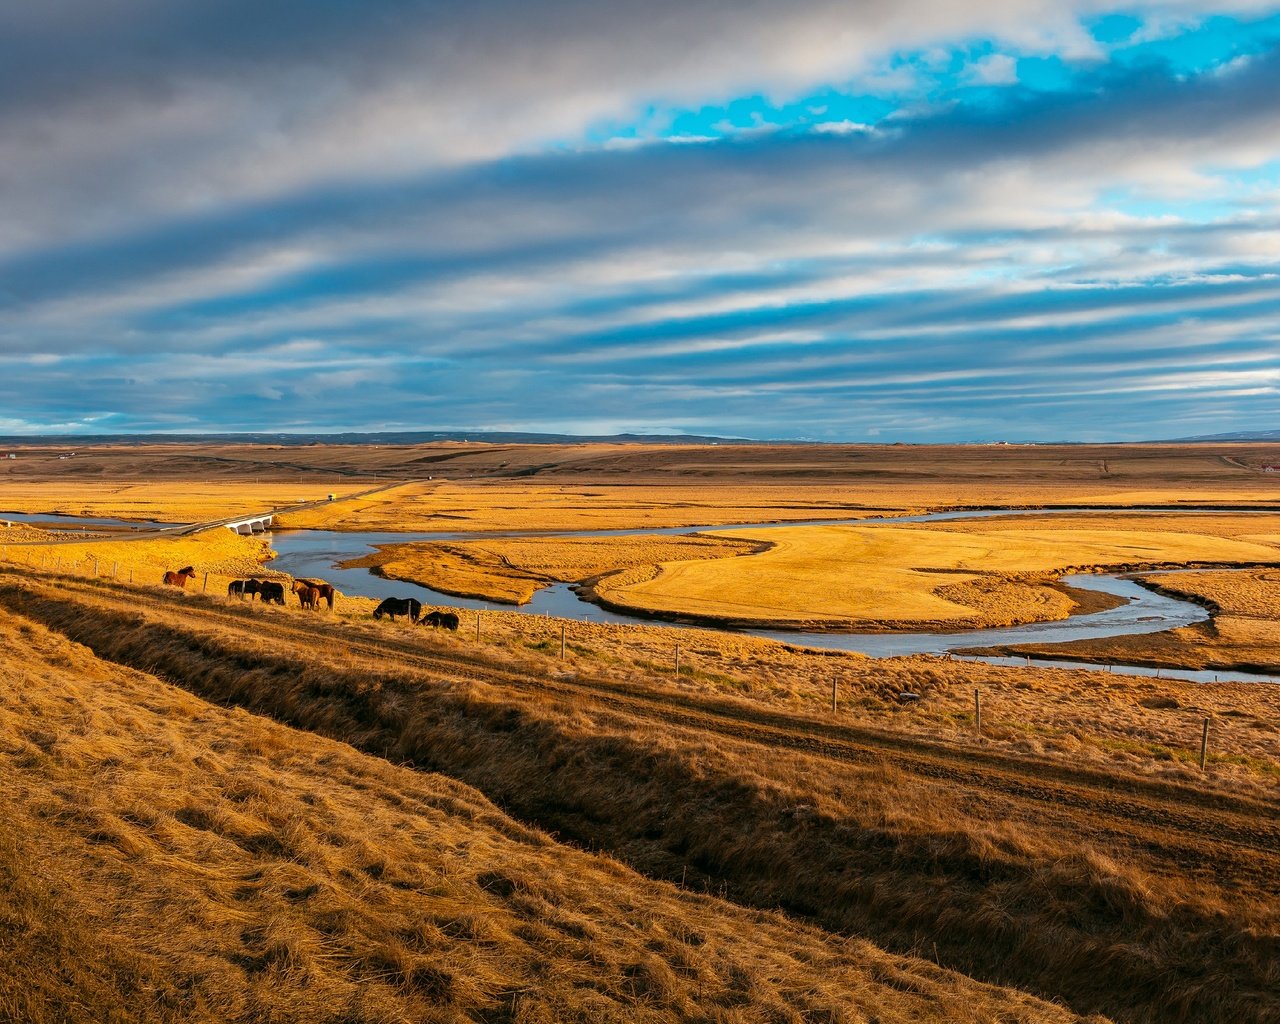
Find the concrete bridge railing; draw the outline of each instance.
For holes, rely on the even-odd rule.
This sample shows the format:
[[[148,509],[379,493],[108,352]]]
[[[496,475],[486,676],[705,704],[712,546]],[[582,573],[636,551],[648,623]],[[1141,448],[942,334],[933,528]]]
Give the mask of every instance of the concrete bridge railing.
[[[227,528],[238,534],[245,536],[264,533],[273,525],[273,514],[265,514],[223,524]]]

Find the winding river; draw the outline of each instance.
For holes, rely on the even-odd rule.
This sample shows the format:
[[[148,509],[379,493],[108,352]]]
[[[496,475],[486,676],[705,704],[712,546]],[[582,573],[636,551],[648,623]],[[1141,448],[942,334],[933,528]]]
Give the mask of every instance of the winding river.
[[[1204,508],[1107,510],[1083,508],[954,511],[881,519],[837,519],[663,528],[518,533],[282,531],[269,535],[277,557],[270,566],[296,577],[324,577],[345,593],[368,597],[415,597],[426,603],[480,611],[502,611],[603,623],[685,626],[614,612],[580,599],[568,584],[557,584],[538,590],[528,604],[517,606],[455,596],[413,583],[382,578],[364,569],[340,569],[336,563],[364,556],[376,545],[432,541],[460,541],[502,536],[576,537],[670,535],[822,525],[856,525],[862,527],[994,517],[1107,512],[1118,515],[1176,511],[1190,513],[1222,511]],[[740,632],[800,646],[858,652],[879,658],[913,654],[945,654],[962,649],[1028,643],[1047,644],[1153,633],[1206,621],[1210,614],[1199,604],[1154,593],[1122,575],[1071,575],[1061,581],[1077,589],[1103,592],[1125,599],[1121,606],[1060,620],[1009,627],[955,632],[840,633],[752,630]],[[1098,664],[1038,657],[1024,658],[963,656],[992,664],[1029,664],[1201,681],[1280,682],[1280,677],[1239,671],[1201,671]],[[0,519],[47,524],[55,522],[67,529],[98,526],[139,527],[139,522],[33,514],[0,513]],[[144,524],[149,527],[177,524]],[[1277,514],[1261,510],[1253,514]]]

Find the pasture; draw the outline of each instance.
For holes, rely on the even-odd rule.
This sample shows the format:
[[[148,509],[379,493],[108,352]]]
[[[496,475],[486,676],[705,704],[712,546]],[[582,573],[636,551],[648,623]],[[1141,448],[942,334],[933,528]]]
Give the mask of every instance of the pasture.
[[[0,1018],[29,1024],[97,1024],[105,1020],[290,1021],[632,1020],[660,1024],[709,1013],[733,1021],[743,1005],[770,1009],[779,1020],[852,1019],[869,1013],[890,1024],[934,1016],[974,1024],[995,1018],[1028,1024],[1066,1024],[1074,1015],[1056,1006],[796,921],[646,878],[611,858],[567,847],[505,815],[475,789],[438,774],[412,771],[322,737],[208,703],[149,674],[103,660],[21,615],[0,612],[0,646],[7,685],[0,693],[0,930]]]
[[[929,656],[875,660],[710,630],[599,624],[425,606],[376,617],[379,600],[341,596],[330,610],[314,585],[273,570],[262,540],[216,529],[188,537],[54,536],[16,526],[0,540],[0,958],[0,1018],[28,1021],[571,1021],[883,1021],[1271,1024],[1280,1014],[1274,945],[1280,938],[1280,688],[985,665]],[[155,487],[126,497],[155,518],[181,518],[251,478],[300,499],[286,473],[314,474],[317,497],[347,489],[307,515],[312,526],[383,529],[608,527],[846,516],[1002,499],[1014,504],[1214,500],[1249,506],[1276,492],[1248,461],[1275,456],[1249,448],[995,449],[918,450],[435,445],[406,447],[216,448],[221,485],[205,492],[190,473],[210,449],[115,450],[39,471],[21,459],[0,485],[32,500],[82,489],[84,508],[108,515],[112,474],[155,460]],[[763,621],[958,626],[1068,615],[1073,605],[1053,579],[1070,568],[1280,562],[1280,534],[1256,517],[1228,512],[1200,515],[1090,513],[913,526],[792,526],[690,537],[500,538],[384,547],[369,560],[384,574],[516,600],[547,581],[590,580],[605,599],[676,614],[738,618],[743,606]],[[1167,573],[1158,582],[1213,604],[1217,618],[1195,636],[1143,637],[1157,657],[1275,655],[1280,569]],[[268,579],[288,598],[281,606],[227,594],[234,580]],[[345,502],[344,497],[396,469],[400,486]],[[193,567],[185,587],[162,586],[162,573]],[[1205,770],[1197,753],[1204,718],[1213,723]],[[264,494],[244,483],[242,511]]]
[[[892,664],[808,655],[756,641],[758,656],[807,664],[814,690],[838,670],[844,683],[839,712],[736,690],[694,634],[679,678],[602,635],[591,650],[577,628],[565,659],[530,636],[500,635],[486,614],[484,639],[417,627],[246,605],[225,598],[26,572],[0,575],[0,620],[28,653],[8,697],[2,793],[21,786],[17,835],[72,854],[49,864],[55,894],[18,890],[26,928],[50,934],[42,906],[56,912],[55,952],[80,951],[83,973],[55,976],[52,1007],[89,990],[118,1006],[176,961],[214,1017],[304,1019],[319,998],[345,1008],[367,982],[370,1005],[431,1020],[505,1005],[550,1006],[544,1019],[750,1019],[774,1005],[779,1019],[984,1020],[1269,1020],[1269,959],[1258,936],[1274,934],[1280,838],[1268,831],[1276,781],[1248,757],[1214,759],[1207,773],[1148,752],[1145,773],[1111,744],[1081,767],[1083,726],[1033,732],[1028,707],[1061,703],[1065,691],[1034,692],[1042,674],[916,658]],[[995,713],[989,737],[946,735],[947,704],[980,680],[995,707],[1028,687],[1016,714]],[[711,960],[691,960],[663,940],[691,929]],[[923,700],[895,708],[886,690],[913,677]],[[138,900],[121,915],[93,912],[92,899]],[[598,859],[555,843],[540,828],[608,854]],[[1135,721],[1149,709],[1135,697],[1110,697]],[[517,629],[548,628],[510,613],[492,616]],[[102,780],[101,759],[137,767]],[[1220,688],[1209,699],[1230,704],[1242,688]],[[1177,712],[1152,712],[1174,733]],[[755,653],[737,652],[748,679]],[[655,637],[658,627],[613,627]],[[1245,846],[1215,840],[1251,834]]]
[[[111,482],[58,478],[35,481],[0,478],[0,519],[3,511],[177,523],[189,523],[257,513],[302,502],[326,500],[328,493],[343,494],[365,489],[348,484],[303,482],[277,483],[208,480]]]
[[[1260,468],[1277,460],[1277,446],[1264,444],[999,446],[769,445],[692,446],[627,444],[532,445],[447,442],[415,445],[95,445],[59,460],[66,448],[15,445],[16,460],[0,460],[0,511],[47,511],[193,522],[232,512],[252,512],[397,481],[406,486],[378,496],[299,514],[289,525],[340,530],[558,530],[701,525],[859,516],[951,507],[1065,505],[1136,507],[1153,504],[1263,506],[1280,497],[1280,481]]]
[[[417,582],[443,592],[461,596],[472,596],[512,604],[526,604],[536,590],[554,582],[577,582],[624,568],[650,566],[667,562],[721,558],[753,554],[767,549],[767,543],[735,540],[729,537],[646,537],[509,538],[451,543],[414,543],[379,546],[377,553],[342,563],[345,568],[367,567],[388,578]]]
[[[663,564],[624,571],[598,580],[593,590],[609,606],[641,612],[736,623],[822,627],[854,625],[860,628],[970,628],[1063,618],[1074,609],[1074,600],[1054,585],[1057,577],[1069,571],[1098,571],[1194,563],[1239,564],[1280,561],[1280,545],[1268,537],[1240,538],[1185,532],[1179,523],[1152,524],[1125,520],[1088,528],[1029,518],[1016,521],[915,525],[899,527],[809,526],[737,531],[720,536],[772,544],[768,551],[747,558]]]

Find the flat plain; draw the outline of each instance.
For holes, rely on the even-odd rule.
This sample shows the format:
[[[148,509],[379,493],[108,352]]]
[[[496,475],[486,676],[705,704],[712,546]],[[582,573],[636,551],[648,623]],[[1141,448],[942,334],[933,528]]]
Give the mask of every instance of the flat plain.
[[[225,598],[227,579],[275,574],[259,539],[217,529],[189,536],[59,537],[15,525],[0,547],[0,1020],[53,1021],[781,1021],[1276,1022],[1280,1017],[1280,689],[915,657],[871,660],[706,629],[580,623],[504,612],[464,613],[458,633],[371,619],[372,600],[342,597],[332,613]],[[616,580],[655,566],[737,573],[783,549],[778,535],[823,541],[807,585],[835,604],[842,576],[879,577],[884,605],[995,615],[1039,616],[1072,610],[1052,577],[1067,568],[1266,562],[1277,548],[1278,483],[1256,468],[1277,456],[1262,448],[859,449],[423,446],[362,451],[339,445],[265,451],[251,447],[127,450],[13,461],[0,495],[73,495],[103,515],[126,473],[154,478],[116,507],[164,520],[225,505],[186,497],[210,466],[234,508],[251,512],[253,479],[296,500],[298,466],[339,499],[305,514],[326,529],[488,527],[483,539],[452,542],[460,587],[505,577],[514,598],[546,578]],[[520,523],[527,529],[848,518],[986,503],[1038,505],[1220,504],[1215,514],[1089,514],[890,527],[788,527],[703,538],[517,538],[492,536]],[[1157,579],[1212,604],[1219,632],[1269,651],[1280,569],[1170,571]],[[198,576],[185,590],[159,585],[159,572],[191,563]],[[859,551],[832,548],[823,530],[860,537]],[[777,573],[753,585],[777,612]],[[400,485],[361,499],[342,496],[389,482]],[[1203,771],[1198,750],[1205,719],[1212,723]],[[947,576],[941,598],[920,581]]]

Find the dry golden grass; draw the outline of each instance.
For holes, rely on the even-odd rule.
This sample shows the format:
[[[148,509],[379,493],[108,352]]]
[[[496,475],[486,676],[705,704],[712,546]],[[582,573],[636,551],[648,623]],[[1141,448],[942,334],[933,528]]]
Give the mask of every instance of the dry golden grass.
[[[1063,618],[1074,608],[1071,599],[1050,584],[1066,571],[1195,562],[1242,563],[1280,560],[1280,546],[1172,530],[1118,529],[1115,524],[1084,530],[1045,521],[1024,520],[1015,526],[982,524],[887,527],[826,526],[737,531],[731,536],[774,544],[763,554],[740,559],[668,564],[623,572],[598,581],[594,592],[608,605],[635,611],[746,623],[824,626],[851,624],[898,627],[974,627]]]
[[[856,490],[847,486],[758,484],[672,481],[654,485],[638,484],[586,486],[564,485],[549,486],[535,482],[438,482],[410,484],[379,495],[282,516],[283,527],[338,530],[510,532],[656,528],[824,518],[852,519],[884,511],[860,506]]]
[[[977,977],[1012,983],[1130,1022],[1273,1021],[1277,1013],[1276,902],[1280,846],[1272,802],[1251,802],[1196,786],[1141,781],[1128,774],[956,745],[940,746],[858,727],[859,708],[834,725],[825,716],[768,714],[757,704],[711,699],[653,677],[610,681],[626,665],[598,665],[572,648],[570,665],[523,645],[478,645],[463,636],[244,607],[159,590],[122,592],[102,582],[11,578],[0,582],[0,603],[70,635],[117,662],[148,666],[219,702],[240,704],[375,752],[457,775],[531,822],[606,850],[648,873],[722,889],[737,902],[787,910],[900,950],[915,949]],[[1023,673],[911,658],[904,673],[989,673],[1013,684]],[[923,1020],[1002,1019],[976,1003],[969,1009],[924,1010]],[[606,905],[629,906],[591,875],[582,884]],[[886,666],[857,659],[812,659],[865,667],[868,685]],[[740,1010],[754,1021],[766,1004],[750,993]],[[329,761],[324,770],[336,787],[351,775]],[[814,960],[795,968],[812,985]],[[794,976],[764,968],[777,986]],[[672,999],[664,990],[650,1006],[668,1008]],[[927,689],[911,716],[937,698]],[[699,1006],[687,1019],[717,1019]],[[279,763],[300,765],[291,747]],[[439,835],[431,848],[458,848]]]
[[[511,1022],[842,1021],[1068,1022],[1074,1014],[1012,990],[983,985],[918,959],[890,956],[870,944],[643,879],[609,858],[566,848],[511,820],[468,786],[356,753],[349,747],[205,703],[146,674],[113,665],[19,617],[0,614],[5,685],[0,700],[0,1018],[32,1024],[116,1021]]]
[[[268,542],[260,537],[241,536],[222,527],[187,536],[149,536],[132,539],[108,535],[89,540],[71,539],[45,534],[43,542],[29,540],[18,543],[5,543],[7,533],[0,530],[0,563],[143,583],[160,583],[165,572],[191,566],[196,570],[196,577],[186,585],[192,591],[204,589],[211,593],[225,593],[229,580],[250,576],[283,577],[263,566],[271,555]]]
[[[341,495],[367,488],[344,483],[289,482],[255,483],[251,477],[242,480],[214,481],[191,480],[126,483],[72,479],[46,481],[6,480],[0,487],[0,519],[4,512],[44,513],[129,520],[192,523],[263,512],[303,502],[324,500],[330,492]]]
[[[385,577],[416,582],[442,592],[515,604],[526,604],[537,590],[551,583],[583,581],[619,569],[669,562],[741,556],[765,550],[768,544],[735,540],[728,537],[625,537],[497,539],[456,543],[381,545],[376,553],[342,563],[344,568],[372,568]]]

